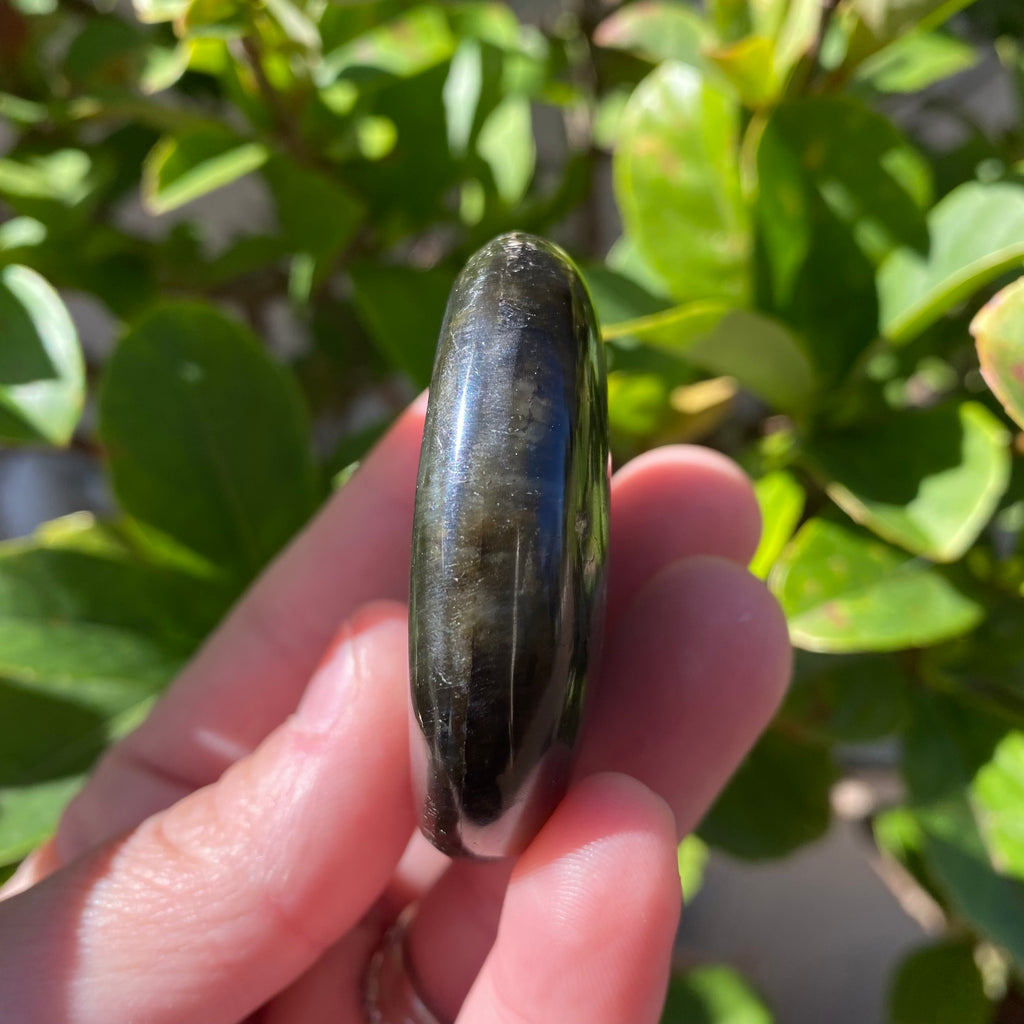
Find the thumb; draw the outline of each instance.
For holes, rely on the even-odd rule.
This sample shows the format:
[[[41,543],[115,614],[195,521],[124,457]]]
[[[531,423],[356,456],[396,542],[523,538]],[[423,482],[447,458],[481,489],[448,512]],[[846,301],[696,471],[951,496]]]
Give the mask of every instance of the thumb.
[[[0,982],[6,1018],[25,1024],[97,1024],[114,1020],[122,1024],[235,1024],[298,976],[365,914],[390,877],[415,824],[408,780],[406,639],[403,609],[392,604],[368,607],[343,629],[340,639],[316,673],[297,712],[218,781],[152,817],[125,838],[111,842],[0,905]]]

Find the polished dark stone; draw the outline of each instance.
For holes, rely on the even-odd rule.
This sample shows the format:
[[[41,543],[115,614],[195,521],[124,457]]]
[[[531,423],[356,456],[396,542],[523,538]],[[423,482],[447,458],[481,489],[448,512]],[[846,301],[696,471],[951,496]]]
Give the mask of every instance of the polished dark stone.
[[[514,856],[532,839],[564,793],[603,614],[609,511],[607,405],[604,357],[591,301],[574,265],[557,246],[523,233],[497,237],[472,257],[452,288],[435,359],[419,469],[412,551],[410,645],[413,710],[413,771],[424,833],[445,854],[487,857]]]

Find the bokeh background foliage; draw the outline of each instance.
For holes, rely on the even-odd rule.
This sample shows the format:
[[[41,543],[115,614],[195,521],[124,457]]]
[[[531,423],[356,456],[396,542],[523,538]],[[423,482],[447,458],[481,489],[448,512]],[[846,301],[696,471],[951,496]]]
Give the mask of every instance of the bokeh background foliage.
[[[105,745],[132,726],[240,592],[303,523],[428,376],[446,290],[467,254],[498,231],[519,227],[564,239],[585,268],[607,337],[613,449],[618,462],[664,441],[705,440],[737,457],[755,479],[766,531],[753,565],[785,606],[798,656],[793,690],[773,725],[679,857],[684,888],[695,891],[709,844],[741,858],[780,858],[822,835],[831,818],[830,791],[866,742],[891,754],[901,796],[867,817],[884,863],[939,913],[944,934],[903,962],[890,990],[893,1024],[971,1024],[1018,1019],[1024,988],[1024,449],[1024,246],[1024,131],[984,132],[954,109],[965,130],[956,145],[934,146],[891,120],[895,100],[959,74],[994,52],[1024,105],[1024,15],[1015,3],[932,0],[707,0],[704,9],[669,0],[549,5],[530,23],[499,3],[417,3],[400,0],[135,0],[134,8],[98,0],[0,0],[0,436],[6,444],[72,446],[102,462],[118,504],[109,515],[72,514],[0,546],[0,865],[12,865],[50,832],[62,805]],[[664,1020],[748,1024],[774,1019],[755,993],[729,968],[708,966],[675,980]],[[203,210],[248,183],[268,198],[269,215],[212,238]],[[107,313],[118,341],[83,354],[65,297]],[[622,233],[609,249],[597,228],[610,181]]]

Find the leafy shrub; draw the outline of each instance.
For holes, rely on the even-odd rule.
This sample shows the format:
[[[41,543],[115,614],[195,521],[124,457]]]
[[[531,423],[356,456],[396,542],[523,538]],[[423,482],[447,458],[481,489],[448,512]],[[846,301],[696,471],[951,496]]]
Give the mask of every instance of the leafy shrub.
[[[831,784],[849,770],[853,745],[886,739],[898,753],[905,797],[872,817],[879,851],[939,907],[954,938],[912,955],[893,984],[892,1020],[976,1023],[1020,1001],[1024,974],[1024,549],[1024,483],[1016,425],[1024,416],[1024,236],[1024,135],[1013,124],[986,136],[943,80],[998,56],[1006,84],[1024,102],[1023,18],[1018,5],[949,0],[708,0],[705,12],[668,0],[646,0],[606,11],[551,7],[543,29],[523,23],[502,4],[302,0],[135,0],[136,21],[90,0],[0,0],[0,324],[0,437],[13,444],[74,445],[102,459],[120,511],[102,522],[81,514],[49,523],[0,552],[0,865],[14,863],[43,838],[101,748],[133,725],[230,604],[427,378],[446,291],[465,256],[490,236],[513,227],[566,237],[584,263],[608,340],[613,447],[619,461],[660,442],[701,439],[731,452],[755,477],[766,531],[753,565],[782,601],[799,655],[790,699],[700,829],[703,842],[745,858],[782,857],[825,832]],[[713,968],[679,980],[665,1019],[770,1020],[742,981]],[[959,126],[959,142],[940,149],[894,124],[895,97],[931,87],[929,106]],[[85,297],[112,317],[120,340],[109,357],[84,357],[58,290]],[[204,212],[235,182],[262,213],[227,238],[214,236]],[[605,256],[598,230],[608,164],[624,232]],[[694,881],[706,852],[699,838],[681,847],[681,870]]]

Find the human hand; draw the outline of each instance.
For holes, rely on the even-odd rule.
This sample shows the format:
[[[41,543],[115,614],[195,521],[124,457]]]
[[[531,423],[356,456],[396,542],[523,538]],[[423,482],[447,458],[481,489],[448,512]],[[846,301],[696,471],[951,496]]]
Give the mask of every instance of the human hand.
[[[55,839],[31,856],[8,884],[0,911],[0,989],[5,1024],[319,1024],[363,1024],[362,983],[368,960],[403,905],[419,900],[406,948],[423,996],[440,1017],[468,1024],[553,1021],[628,1024],[658,1021],[680,901],[675,845],[700,818],[770,717],[789,677],[790,656],[783,617],[767,591],[743,569],[756,547],[759,517],[750,486],[732,463],[706,450],[676,447],[651,452],[626,466],[613,478],[608,616],[601,669],[592,686],[574,785],[539,836],[515,863],[448,862],[417,836],[409,781],[406,611],[412,508],[424,403],[412,406],[356,474],[253,587],[137,731],[112,749],[65,814]]]

